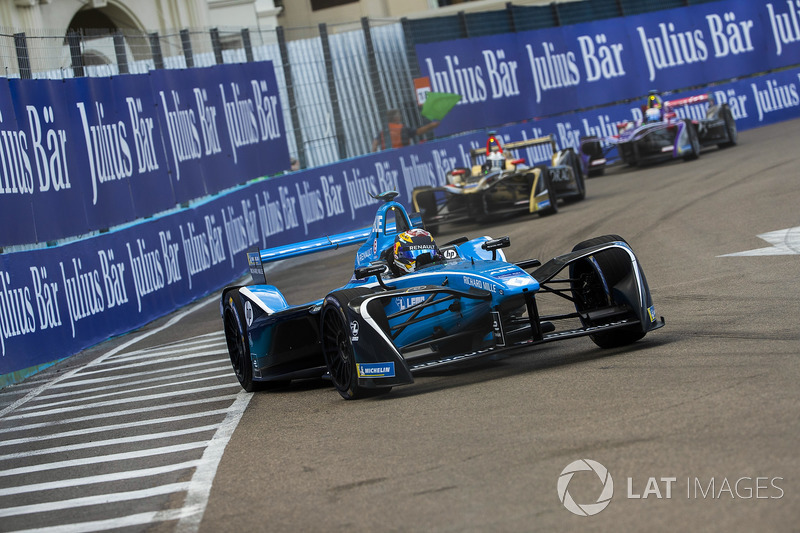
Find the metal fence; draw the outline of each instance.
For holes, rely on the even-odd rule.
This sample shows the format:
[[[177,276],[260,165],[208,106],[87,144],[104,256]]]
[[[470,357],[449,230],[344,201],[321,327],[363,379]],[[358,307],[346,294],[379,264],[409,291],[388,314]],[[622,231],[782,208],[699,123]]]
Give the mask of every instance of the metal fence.
[[[273,60],[280,89],[290,153],[304,167],[316,167],[370,152],[373,137],[385,126],[386,109],[399,108],[407,125],[417,127],[422,124],[412,80],[420,74],[414,51],[415,44],[549,27],[640,13],[707,2],[712,0],[584,0],[540,6],[516,6],[510,3],[502,10],[411,20],[389,20],[361,19],[361,30],[352,30],[353,24],[266,30],[248,28],[240,29],[181,30],[159,34],[128,31],[90,31],[58,35],[46,31],[22,33],[0,27],[0,55],[4,69],[0,75],[8,77],[60,79],[81,76],[114,76],[127,73],[145,73],[153,69],[206,67],[217,64],[265,60]]]
[[[184,30],[160,35],[120,32],[99,34],[79,33],[58,36],[0,32],[0,54],[4,67],[2,75],[8,78],[60,79],[84,76],[111,76],[146,73],[152,69],[205,67],[217,64],[267,60],[273,61],[280,90],[290,152],[305,167],[318,166],[370,152],[373,137],[380,129],[385,110],[392,107],[402,108],[408,124],[419,123],[402,25],[395,21],[370,21],[363,19],[361,31],[331,32],[337,28],[322,24],[317,28],[303,28],[303,32],[315,31],[318,37],[293,40],[289,34],[300,29],[253,30],[248,29],[226,30],[216,28],[202,31]]]

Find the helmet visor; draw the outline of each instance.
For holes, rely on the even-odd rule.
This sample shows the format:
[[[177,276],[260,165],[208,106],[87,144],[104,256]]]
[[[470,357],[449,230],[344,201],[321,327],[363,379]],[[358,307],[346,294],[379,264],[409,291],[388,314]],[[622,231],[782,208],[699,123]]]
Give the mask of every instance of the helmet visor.
[[[395,253],[395,261],[399,267],[408,272],[412,272],[416,269],[418,258],[424,254],[428,254],[428,262],[433,259],[436,253],[436,246],[428,245],[417,245],[411,244],[401,245],[397,243]]]

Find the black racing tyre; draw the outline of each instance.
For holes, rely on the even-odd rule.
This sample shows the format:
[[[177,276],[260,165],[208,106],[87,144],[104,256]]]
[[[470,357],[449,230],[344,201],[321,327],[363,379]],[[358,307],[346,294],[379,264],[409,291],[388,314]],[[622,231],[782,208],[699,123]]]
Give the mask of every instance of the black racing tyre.
[[[688,153],[683,156],[684,161],[690,161],[698,159],[700,152],[700,144],[698,134],[696,129],[689,119],[683,121],[687,128],[687,133],[689,137],[689,141],[691,145],[691,149]]]
[[[603,150],[599,140],[589,140],[589,138],[582,137],[580,141],[580,147],[582,154],[589,157],[587,164],[590,170],[587,171],[587,178],[604,175],[605,171],[605,165],[591,170],[591,161],[594,160],[604,158]]]
[[[540,170],[540,176],[541,190],[548,190],[548,198],[550,202],[550,206],[542,210],[537,211],[538,215],[541,217],[552,215],[558,213],[558,199],[556,191],[553,185],[549,168],[545,166],[535,167]]]
[[[736,145],[738,141],[738,132],[735,120],[728,105],[724,104],[720,112],[725,124],[725,129],[728,141],[718,144],[718,148],[727,148]]]
[[[358,297],[371,293],[370,289],[360,288],[353,288],[334,291],[325,298],[321,314],[321,326],[320,331],[323,353],[324,357],[333,385],[344,399],[351,400],[388,393],[392,387],[374,388],[365,388],[358,385],[358,378],[350,327],[345,309],[349,302]]]
[[[587,177],[589,178],[596,177],[600,177],[604,175],[605,173],[605,165],[602,166],[602,167],[589,170]]]
[[[437,209],[435,195],[434,191],[431,189],[426,190],[420,190],[415,197],[418,209],[422,217],[425,228],[428,231],[432,234],[438,233],[439,225],[435,223],[430,222],[431,218],[437,215]]]
[[[576,153],[572,151],[568,151],[568,164],[573,170],[574,175],[577,188],[577,192],[568,196],[564,197],[565,203],[571,203],[583,200],[586,194],[585,183],[581,163]]]
[[[610,301],[611,296],[606,293],[601,279],[596,270],[588,260],[582,260],[570,265],[570,281],[571,289],[577,312],[583,312],[605,307],[613,303],[620,303]],[[607,285],[611,287],[630,274],[631,270],[631,260],[627,253],[618,249],[605,251],[592,257],[602,273]],[[612,348],[630,344],[644,337],[645,333],[640,325],[636,325],[591,335],[592,341],[601,348]],[[598,237],[581,242],[573,247],[573,251],[581,250],[595,245],[618,241],[626,242],[621,236],[612,234]],[[583,324],[588,327],[594,325],[582,320]]]
[[[244,313],[240,296],[237,290],[231,290],[226,293],[223,315],[223,322],[226,341],[230,359],[236,377],[243,389],[248,392],[253,392],[267,388],[263,382],[253,381],[253,368],[251,354],[247,337],[247,331]],[[288,382],[280,382],[282,386]]]

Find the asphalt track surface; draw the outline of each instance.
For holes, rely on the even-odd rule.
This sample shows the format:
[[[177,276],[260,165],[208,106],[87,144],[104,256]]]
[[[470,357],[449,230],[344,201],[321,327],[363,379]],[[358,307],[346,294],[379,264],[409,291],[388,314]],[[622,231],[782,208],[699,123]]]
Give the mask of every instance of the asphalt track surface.
[[[283,391],[241,395],[225,358],[217,303],[209,300],[94,348],[0,395],[0,512],[0,531],[86,523],[129,531],[570,531],[574,530],[619,531],[800,531],[800,282],[800,120],[740,133],[738,147],[706,150],[693,162],[678,161],[641,169],[617,168],[587,182],[587,199],[546,218],[520,217],[483,227],[443,228],[438,243],[464,235],[511,236],[508,260],[554,257],[591,236],[620,234],[633,246],[647,275],[658,315],[665,316],[667,326],[629,347],[601,351],[587,337],[540,346],[500,360],[484,360],[430,372],[383,397],[347,403],[323,380],[296,382]],[[45,417],[66,418],[44,397],[58,390],[98,396],[70,383],[89,369],[116,364],[143,364],[136,370],[147,374],[149,361],[170,376],[169,365],[190,362],[175,375],[198,369],[195,358],[208,357],[209,380],[189,383],[191,376],[164,380],[164,397],[143,385],[122,395],[151,412],[119,414],[114,431],[51,437],[70,440],[57,451],[31,455],[47,428],[17,431],[40,401]],[[163,454],[126,470],[140,474],[120,477],[96,478],[98,467],[72,475],[66,467],[49,471],[47,480],[31,478],[14,469],[90,456],[80,444],[111,439],[127,422],[148,428],[144,438],[108,444],[110,456],[144,449],[205,443],[191,455],[167,460]],[[295,304],[321,297],[350,278],[354,248],[275,269],[267,278]],[[595,472],[566,467],[585,458],[603,465],[613,481],[613,498],[594,516],[575,516],[560,501],[560,494],[592,511],[605,486]],[[142,487],[151,470],[169,490],[155,495]],[[83,479],[80,483],[45,486],[66,478]],[[136,494],[132,497],[105,501],[106,494]],[[120,517],[139,517],[123,529]],[[53,501],[61,502],[62,511],[47,510]],[[189,390],[189,399],[173,397]],[[130,410],[128,403],[110,407]]]

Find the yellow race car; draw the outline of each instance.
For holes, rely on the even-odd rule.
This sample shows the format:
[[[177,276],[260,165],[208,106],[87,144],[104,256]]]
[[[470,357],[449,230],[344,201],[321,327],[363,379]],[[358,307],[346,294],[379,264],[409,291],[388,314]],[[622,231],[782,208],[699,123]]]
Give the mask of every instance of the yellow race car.
[[[413,190],[412,196],[415,209],[420,212],[426,228],[435,233],[442,223],[471,221],[481,222],[502,216],[527,212],[543,216],[557,213],[559,200],[570,202],[582,200],[585,196],[585,178],[579,157],[572,148],[557,150],[555,141],[552,135],[533,139],[503,144],[495,134],[490,134],[485,147],[470,150],[472,168],[456,168],[446,174],[446,185],[435,187],[418,187]],[[541,160],[542,151],[551,158],[551,165],[526,166],[526,160]]]

